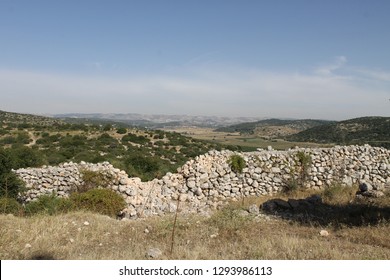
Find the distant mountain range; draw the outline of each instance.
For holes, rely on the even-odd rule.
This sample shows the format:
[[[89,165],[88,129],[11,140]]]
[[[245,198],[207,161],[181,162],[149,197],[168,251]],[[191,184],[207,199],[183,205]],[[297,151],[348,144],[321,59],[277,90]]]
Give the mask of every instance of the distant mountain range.
[[[129,125],[140,126],[154,129],[172,126],[188,126],[211,127],[215,127],[226,126],[239,123],[256,121],[260,118],[242,117],[229,117],[207,116],[170,115],[154,114],[155,115],[127,113],[129,114],[110,114],[96,113],[90,114],[74,113],[72,114],[60,114],[50,115],[53,117],[63,119],[75,118],[80,119],[99,120],[121,122]]]
[[[129,126],[140,126],[152,129],[158,129],[171,126],[187,126],[208,127],[215,128],[215,131],[231,133],[251,134],[257,137],[272,139],[283,139],[288,141],[301,142],[309,142],[329,144],[341,144],[345,145],[354,144],[369,144],[373,146],[379,146],[390,148],[390,117],[375,117],[375,116],[356,118],[343,121],[335,121],[304,119],[300,120],[284,119],[266,119],[260,120],[252,118],[217,117],[203,116],[169,115],[118,114],[61,114],[50,116],[55,118],[37,116],[28,114],[22,114],[0,111],[0,121],[3,123],[11,122],[18,123],[20,128],[33,124],[48,125],[58,125],[64,122],[87,122],[94,121],[100,123],[122,123]]]
[[[316,120],[305,119],[303,120],[292,120],[270,119],[253,122],[243,123],[219,128],[215,131],[228,132],[238,132],[242,134],[252,134],[258,137],[273,139],[277,138],[295,142],[308,142],[330,144],[340,144],[345,145],[360,144],[369,144],[373,146],[380,146],[390,148],[390,117],[361,117],[338,122],[334,121]]]

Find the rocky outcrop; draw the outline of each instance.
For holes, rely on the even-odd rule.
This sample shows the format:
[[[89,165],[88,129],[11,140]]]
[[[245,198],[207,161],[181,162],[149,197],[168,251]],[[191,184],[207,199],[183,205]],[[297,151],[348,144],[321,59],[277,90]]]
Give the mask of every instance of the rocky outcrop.
[[[83,182],[83,170],[89,170],[103,174],[106,183],[103,187],[110,188],[119,193],[125,198],[128,206],[123,212],[124,217],[130,218],[175,212],[178,206],[183,212],[206,212],[210,209],[218,208],[226,202],[246,196],[257,196],[273,194],[280,191],[290,182],[300,176],[299,171],[299,161],[297,157],[298,151],[311,157],[304,183],[307,188],[321,188],[331,185],[334,181],[341,182],[346,186],[365,183],[379,190],[390,186],[390,150],[381,148],[366,146],[338,146],[331,148],[303,149],[298,148],[285,151],[275,151],[271,148],[254,152],[240,153],[229,151],[211,151],[206,154],[198,156],[184,164],[176,173],[168,173],[161,179],[157,179],[147,182],[143,182],[138,178],[129,178],[125,172],[117,169],[107,162],[96,164],[84,163],[65,163],[56,167],[48,166],[40,168],[19,169],[15,171],[26,183],[27,192],[20,198],[27,202],[35,199],[41,195],[53,193],[65,197],[73,190],[77,189]],[[229,164],[229,158],[234,154],[240,154],[244,159],[246,164],[241,173],[233,171]]]

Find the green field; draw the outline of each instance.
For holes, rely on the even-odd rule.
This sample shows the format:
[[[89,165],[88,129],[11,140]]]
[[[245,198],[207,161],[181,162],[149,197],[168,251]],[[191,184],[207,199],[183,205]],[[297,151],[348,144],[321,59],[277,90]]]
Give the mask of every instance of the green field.
[[[247,134],[248,135],[237,133],[217,132],[210,128],[184,127],[173,128],[167,129],[168,131],[180,133],[191,137],[195,139],[213,142],[217,144],[221,144],[225,146],[239,146],[241,150],[246,151],[252,151],[258,148],[267,149],[268,146],[272,146],[275,150],[285,150],[296,146],[301,147],[326,147],[333,146],[330,144],[322,144],[306,142],[294,142],[286,141],[282,139],[266,139],[265,137],[261,137]]]

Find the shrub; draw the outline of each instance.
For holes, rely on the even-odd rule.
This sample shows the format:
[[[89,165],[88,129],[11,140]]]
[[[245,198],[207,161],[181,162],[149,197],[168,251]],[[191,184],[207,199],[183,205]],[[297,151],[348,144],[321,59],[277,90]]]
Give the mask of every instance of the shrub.
[[[283,191],[286,193],[293,193],[297,191],[301,185],[300,184],[299,180],[292,174],[291,178],[285,181],[284,183],[284,187]]]
[[[110,131],[112,129],[112,125],[110,124],[106,124],[105,126],[104,124],[103,131]]]
[[[99,172],[85,169],[80,171],[83,180],[83,184],[77,187],[77,191],[81,193],[82,192],[86,192],[86,191],[100,187],[106,187],[110,182],[109,178],[104,174],[101,172]]]
[[[117,133],[120,134],[126,134],[127,133],[127,129],[122,127],[121,127],[117,129]]]
[[[284,191],[288,193],[293,192],[297,190],[305,184],[307,180],[308,172],[310,166],[312,161],[311,158],[310,154],[306,154],[304,151],[298,151],[295,155],[294,161],[294,165],[291,169],[290,172],[290,176],[291,178],[285,182]]]
[[[160,165],[162,166],[167,162],[159,158],[138,153],[133,153],[125,158],[125,162],[127,167],[126,170],[129,175],[135,177],[139,177],[143,180],[151,180],[158,176],[160,169]]]
[[[15,159],[8,150],[0,149],[0,197],[7,197],[16,198],[19,192],[23,191],[24,182],[19,178],[18,178],[16,174],[12,172],[12,168],[14,168],[15,163]]]
[[[228,162],[231,168],[234,172],[241,173],[246,164],[244,159],[242,156],[238,155],[232,155],[229,159],[229,161]]]
[[[323,191],[322,196],[327,203],[338,204],[345,204],[349,202],[354,199],[355,196],[357,191],[357,187],[349,187],[343,186],[338,183],[336,183],[328,187]]]
[[[147,143],[148,142],[149,142],[148,138],[145,137],[145,136],[133,134],[134,133],[128,133],[128,134],[122,137],[122,141],[125,142],[130,142],[140,144],[142,145]]]
[[[8,214],[21,215],[23,212],[23,208],[22,206],[16,199],[12,198],[3,197],[1,198],[0,199],[0,213],[4,214]]]
[[[73,203],[69,199],[57,197],[55,194],[47,195],[40,196],[37,200],[27,203],[25,210],[26,215],[34,215],[38,214],[53,215],[64,213],[71,211],[74,207]]]
[[[43,155],[40,151],[24,146],[17,146],[10,150],[9,152],[11,156],[14,160],[13,168],[16,169],[20,168],[33,167],[38,167],[44,164]]]
[[[77,209],[83,209],[89,211],[95,212],[113,217],[117,216],[120,211],[126,207],[126,203],[123,197],[119,194],[111,190],[107,189],[93,189],[83,193],[73,193],[70,197],[70,199],[74,204]]]
[[[302,151],[298,151],[296,155],[296,163],[298,166],[300,170],[298,171],[303,175],[301,176],[306,176],[306,175],[311,164],[311,158],[310,154],[306,154],[306,153]]]

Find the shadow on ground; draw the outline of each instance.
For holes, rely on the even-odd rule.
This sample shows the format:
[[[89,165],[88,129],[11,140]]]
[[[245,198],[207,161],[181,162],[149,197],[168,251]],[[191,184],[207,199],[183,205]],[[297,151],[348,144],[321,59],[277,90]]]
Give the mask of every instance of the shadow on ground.
[[[375,199],[357,198],[353,201],[344,205],[336,205],[324,203],[320,195],[314,195],[303,199],[290,199],[286,200],[280,199],[271,199],[262,204],[261,208],[264,213],[275,215],[284,219],[293,220],[303,224],[311,224],[324,226],[331,225],[336,227],[344,225],[351,226],[359,226],[376,225],[385,222],[390,222],[390,207],[378,205]]]

